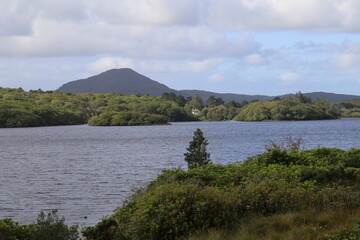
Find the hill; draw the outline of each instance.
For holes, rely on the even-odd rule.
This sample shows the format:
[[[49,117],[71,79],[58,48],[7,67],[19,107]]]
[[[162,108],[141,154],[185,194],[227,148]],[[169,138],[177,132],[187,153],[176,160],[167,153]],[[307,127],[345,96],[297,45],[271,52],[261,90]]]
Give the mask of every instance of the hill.
[[[248,101],[260,100],[262,101],[271,100],[273,97],[262,95],[247,95],[243,94],[225,93],[218,93],[206,91],[198,90],[180,90],[180,93],[186,96],[187,95],[189,96],[200,95],[204,101],[210,97],[210,96],[214,96],[216,98],[221,98],[225,101],[223,102],[228,102],[233,100],[237,102]]]
[[[351,100],[355,99],[360,98],[360,96],[352,95],[340,94],[321,92],[312,92],[310,93],[304,93],[302,94],[308,97],[310,97],[314,102],[317,98],[320,99],[325,99],[330,102],[344,101]],[[279,96],[277,97],[284,98],[289,97],[294,98],[295,94],[288,94]]]
[[[131,69],[127,68],[123,68],[119,69],[113,69],[88,78],[69,82],[60,87],[58,91],[64,92],[81,93],[113,93],[126,95],[137,94],[144,95],[149,94],[156,97],[161,95],[166,92],[174,93],[186,97],[197,95],[200,95],[205,102],[211,95],[217,98],[221,97],[226,102],[233,100],[237,102],[258,100],[263,101],[271,100],[276,97],[283,98],[290,97],[294,98],[295,94],[289,94],[278,96],[254,95],[250,95],[230,93],[220,93],[198,90],[175,90],[168,87],[167,86],[138,73]],[[313,101],[318,98],[320,99],[324,98],[330,102],[343,101],[360,98],[360,96],[330,93],[320,92],[314,92],[310,93],[304,93],[303,95],[310,97]]]
[[[111,93],[122,94],[126,95],[137,94],[144,95],[149,94],[153,96],[161,96],[165,92],[171,92],[175,93],[179,95],[179,92],[170,88],[132,70],[128,68],[123,68],[119,69],[113,69],[91,77],[70,82],[65,84],[57,90],[62,92],[85,93]]]

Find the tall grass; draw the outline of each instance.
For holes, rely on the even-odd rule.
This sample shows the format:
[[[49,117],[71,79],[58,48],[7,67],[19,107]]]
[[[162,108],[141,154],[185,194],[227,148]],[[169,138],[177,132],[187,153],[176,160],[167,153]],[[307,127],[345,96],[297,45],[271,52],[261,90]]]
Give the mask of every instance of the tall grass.
[[[250,216],[242,222],[238,224],[234,229],[225,231],[223,230],[211,230],[207,232],[185,238],[182,240],[307,240],[330,239],[338,239],[355,240],[360,239],[360,235],[353,238],[332,238],[332,236],[336,236],[340,233],[346,231],[350,232],[355,231],[360,226],[358,226],[360,218],[360,209],[352,210],[339,208],[325,211],[319,211],[312,209],[305,210],[298,212],[292,212],[284,214],[278,214],[270,216]]]

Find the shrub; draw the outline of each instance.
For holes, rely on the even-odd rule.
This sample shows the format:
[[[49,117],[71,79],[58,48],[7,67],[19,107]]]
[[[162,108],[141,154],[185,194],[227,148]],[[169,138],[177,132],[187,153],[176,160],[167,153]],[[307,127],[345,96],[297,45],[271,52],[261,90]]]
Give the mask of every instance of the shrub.
[[[238,195],[242,203],[245,207],[247,211],[259,213],[267,215],[272,213],[285,212],[298,209],[306,205],[306,201],[313,192],[313,188],[312,184],[308,183],[302,184],[294,182],[288,182],[284,179],[279,179],[275,181],[272,179],[265,179],[260,182],[249,182],[245,184],[245,186],[238,188]]]
[[[52,210],[46,214],[42,210],[38,215],[37,222],[29,225],[20,225],[10,219],[6,219],[0,220],[0,240],[38,240],[42,239],[61,240],[75,240],[79,239],[78,227],[76,225],[69,227],[64,223],[66,219],[57,217],[57,210]]]
[[[119,223],[119,229],[124,235],[130,239],[139,240],[143,239],[152,240],[167,240],[176,239],[181,236],[201,230],[205,230],[214,227],[223,227],[232,223],[236,217],[236,201],[234,197],[214,187],[207,187],[203,188],[195,185],[189,185],[170,184],[157,187],[147,193],[125,208],[120,209],[115,215]]]
[[[0,239],[3,240],[21,240],[30,239],[30,232],[28,227],[23,225],[19,225],[18,222],[15,222],[10,219],[3,219],[1,220],[0,221]]]
[[[126,239],[118,232],[117,223],[113,218],[105,218],[95,226],[93,227],[88,227],[84,229],[82,233],[86,238],[88,240],[121,240]]]
[[[32,232],[31,236],[31,240],[47,239],[56,240],[77,240],[79,237],[78,230],[78,226],[73,226],[69,227],[64,223],[66,219],[57,217],[57,210],[52,210],[46,214],[42,211],[39,213],[36,224],[31,225],[32,230],[30,231]]]

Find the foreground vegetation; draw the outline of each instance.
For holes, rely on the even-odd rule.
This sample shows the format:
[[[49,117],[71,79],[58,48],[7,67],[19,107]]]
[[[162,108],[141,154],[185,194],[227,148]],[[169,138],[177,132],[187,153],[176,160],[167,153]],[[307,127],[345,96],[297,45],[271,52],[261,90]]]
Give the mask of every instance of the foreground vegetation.
[[[166,170],[147,186],[136,191],[115,213],[98,224],[85,230],[83,235],[88,239],[150,239],[290,239],[360,239],[359,221],[360,217],[360,149],[343,150],[325,147],[299,151],[298,142],[292,141],[288,148],[272,143],[265,153],[252,157],[243,162],[226,165],[207,164],[202,166],[185,170],[180,169]]]
[[[32,224],[26,225],[20,225],[10,219],[4,219],[0,220],[0,239],[3,240],[62,240],[78,240],[80,235],[77,226],[68,227],[65,223],[65,218],[59,218],[57,214],[57,210],[53,210],[45,214],[44,212],[40,212],[38,216],[37,221]]]

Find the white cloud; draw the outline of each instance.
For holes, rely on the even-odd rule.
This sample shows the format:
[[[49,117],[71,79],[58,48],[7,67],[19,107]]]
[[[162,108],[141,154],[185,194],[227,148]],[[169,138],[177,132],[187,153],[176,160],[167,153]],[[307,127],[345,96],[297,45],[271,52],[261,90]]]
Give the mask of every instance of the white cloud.
[[[117,26],[99,23],[91,24],[85,22],[59,21],[41,18],[37,18],[33,25],[33,35],[28,36],[0,38],[0,56],[25,56],[30,57],[67,56],[102,55],[106,54],[111,55],[117,54],[123,57],[131,58],[154,59],[187,59],[200,60],[208,58],[240,56],[251,53],[259,48],[259,45],[254,41],[254,37],[248,34],[242,34],[238,38],[229,40],[224,34],[206,27],[164,27],[158,28],[150,26],[139,26],[125,25]]]
[[[5,36],[21,36],[28,35],[32,34],[32,26],[33,20],[36,15],[36,11],[32,7],[29,1],[17,0],[0,0],[0,7],[1,11],[0,18],[0,37]]]
[[[135,1],[131,0],[120,0],[122,1],[106,0],[101,1],[93,0],[88,0],[88,4],[91,9],[91,14],[105,22],[116,24],[134,24],[157,25],[193,25],[198,23],[200,15],[200,4],[201,0],[184,0],[180,1],[160,0],[139,0]]]
[[[282,73],[279,77],[280,81],[281,79],[282,84],[285,84],[286,85],[294,83],[295,81],[299,79],[299,77],[300,77],[298,73],[292,72],[286,72]]]
[[[220,83],[224,81],[224,76],[222,74],[218,73],[216,73],[212,74],[209,78],[209,79],[211,82]]]
[[[88,17],[86,12],[87,10],[86,6],[82,0],[51,0],[53,1],[45,0],[37,0],[37,7],[39,12],[39,16],[43,18],[54,19],[61,21],[65,21],[69,20],[72,21],[79,21],[84,20]]]
[[[257,53],[253,53],[255,54],[251,54],[244,57],[244,62],[245,64],[256,65],[264,64],[266,61],[266,59],[264,57]]]
[[[360,62],[360,57],[358,54],[352,53],[341,53],[335,55],[334,58],[336,66],[341,72],[350,73],[348,74],[360,73],[360,68],[359,70]]]
[[[205,72],[211,70],[215,68],[222,63],[222,59],[210,59],[198,61],[165,61],[143,60],[134,60],[126,58],[110,57],[103,57],[87,65],[87,70],[96,73],[102,72],[110,69],[117,68],[132,68],[137,71],[146,72],[168,72],[172,73],[183,72]]]
[[[94,62],[88,65],[87,69],[92,72],[96,73],[103,72],[110,69],[119,68],[134,68],[134,63],[129,59],[117,58],[107,57],[103,57],[105,58],[101,58]]]
[[[243,32],[236,38],[227,38],[226,31],[230,29],[241,30],[247,29],[252,31],[261,29],[274,30],[294,29],[316,31],[360,31],[360,22],[356,17],[360,12],[360,1],[352,0],[228,0],[221,1],[209,0],[185,0],[181,1],[159,0],[150,1],[146,0],[105,0],[100,2],[96,0],[56,0],[52,1],[44,0],[0,0],[0,6],[3,11],[0,17],[0,56],[40,56],[45,57],[49,56],[116,55],[127,58],[204,60],[210,58],[233,57],[242,57],[248,55],[245,60],[251,64],[261,61],[259,57],[255,60],[257,52],[261,47],[255,40],[255,34]]]
[[[360,10],[360,4],[358,0],[300,0],[231,0],[222,0],[224,1],[208,0],[211,4],[209,5],[208,20],[210,24],[222,28],[242,30],[254,29],[281,30],[293,29],[315,31],[360,31],[360,24],[357,17]]]

